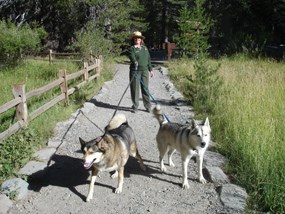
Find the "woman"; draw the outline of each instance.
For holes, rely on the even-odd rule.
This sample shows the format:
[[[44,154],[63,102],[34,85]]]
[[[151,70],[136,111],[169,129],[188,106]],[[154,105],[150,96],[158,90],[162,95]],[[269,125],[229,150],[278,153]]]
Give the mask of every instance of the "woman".
[[[130,81],[132,81],[130,85],[131,97],[133,105],[132,106],[132,112],[136,113],[139,106],[139,87],[141,87],[142,97],[144,106],[147,112],[151,112],[151,105],[148,86],[149,84],[149,76],[152,77],[154,76],[151,65],[151,61],[149,52],[146,46],[145,47],[143,39],[145,38],[139,31],[135,31],[131,37],[133,44],[130,48],[129,53],[129,58],[131,62],[130,67]],[[139,74],[139,77],[135,76]]]

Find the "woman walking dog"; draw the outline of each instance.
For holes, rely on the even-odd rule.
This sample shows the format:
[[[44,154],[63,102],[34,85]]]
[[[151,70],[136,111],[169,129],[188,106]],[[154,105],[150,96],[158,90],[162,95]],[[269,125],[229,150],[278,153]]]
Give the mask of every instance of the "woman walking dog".
[[[141,87],[142,98],[144,106],[147,112],[151,112],[151,104],[148,90],[149,80],[149,76],[152,77],[154,76],[151,65],[151,61],[149,52],[146,46],[144,46],[144,37],[141,32],[136,31],[131,35],[131,39],[133,44],[129,50],[129,58],[131,62],[130,67],[130,73],[129,77],[131,82],[130,87],[132,103],[132,111],[133,113],[137,112],[139,105],[139,91]],[[140,80],[136,75],[136,74],[140,76]]]

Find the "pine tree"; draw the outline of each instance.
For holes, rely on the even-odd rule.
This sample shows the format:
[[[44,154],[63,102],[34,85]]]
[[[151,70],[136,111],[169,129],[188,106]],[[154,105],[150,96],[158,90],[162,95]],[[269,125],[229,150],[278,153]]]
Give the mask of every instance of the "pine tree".
[[[147,24],[146,24],[142,15],[144,11],[144,6],[140,5],[138,0],[89,0],[90,12],[90,20],[95,23],[96,28],[104,33],[105,38],[113,41],[116,46],[126,48],[129,37],[132,32],[137,30],[142,31],[146,30]]]
[[[148,24],[148,28],[145,34],[147,38],[147,43],[155,45],[160,45],[165,42],[165,39],[168,38],[168,41],[173,42],[173,35],[175,35],[177,31],[177,23],[176,21],[178,17],[178,12],[181,8],[188,0],[140,0],[141,4],[143,4],[145,8],[145,11],[144,15]]]
[[[175,41],[176,41],[179,48],[183,50],[183,55],[190,57],[198,57],[202,54],[203,55],[207,54],[207,52],[210,46],[208,41],[209,37],[209,32],[210,28],[213,24],[212,19],[207,15],[203,6],[206,0],[195,0],[195,5],[191,8],[186,4],[180,11],[180,16],[177,21],[179,30],[179,35],[175,37]]]

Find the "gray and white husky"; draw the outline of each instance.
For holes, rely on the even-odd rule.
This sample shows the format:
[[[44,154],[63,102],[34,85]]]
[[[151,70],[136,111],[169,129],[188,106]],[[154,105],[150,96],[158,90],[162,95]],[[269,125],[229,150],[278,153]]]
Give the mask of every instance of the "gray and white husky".
[[[175,166],[172,160],[173,153],[177,150],[181,155],[183,171],[182,170],[183,178],[182,187],[185,189],[189,189],[187,174],[187,169],[189,161],[193,155],[197,157],[198,172],[199,176],[199,181],[204,184],[206,181],[202,173],[202,167],[204,154],[210,142],[210,136],[211,130],[208,117],[205,121],[203,125],[198,125],[196,121],[192,118],[192,123],[188,126],[176,123],[170,123],[166,121],[164,116],[159,105],[157,105],[153,110],[153,114],[158,121],[160,125],[160,127],[156,137],[159,154],[160,167],[163,172],[166,172],[166,167],[165,167],[163,159],[166,153],[168,152],[168,162],[171,167]]]

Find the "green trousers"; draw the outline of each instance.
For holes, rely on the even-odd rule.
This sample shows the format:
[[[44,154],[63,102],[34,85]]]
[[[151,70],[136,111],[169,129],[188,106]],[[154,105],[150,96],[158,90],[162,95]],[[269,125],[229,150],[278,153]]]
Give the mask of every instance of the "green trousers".
[[[133,105],[132,107],[135,109],[138,109],[139,105],[139,91],[141,87],[142,98],[144,106],[146,109],[150,109],[151,108],[151,104],[149,94],[148,95],[149,91],[148,87],[149,85],[149,72],[147,71],[138,71],[130,70],[130,76],[129,74],[130,80],[131,81],[132,80],[131,84],[130,85],[131,97]],[[137,78],[136,74],[138,74],[140,77],[143,83]],[[134,79],[133,77],[134,75]]]

